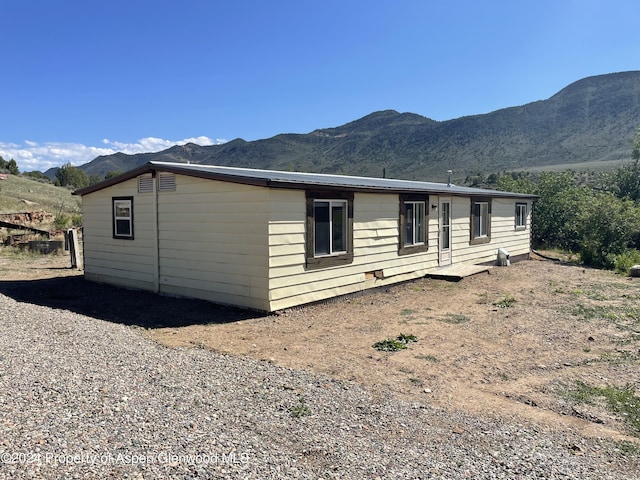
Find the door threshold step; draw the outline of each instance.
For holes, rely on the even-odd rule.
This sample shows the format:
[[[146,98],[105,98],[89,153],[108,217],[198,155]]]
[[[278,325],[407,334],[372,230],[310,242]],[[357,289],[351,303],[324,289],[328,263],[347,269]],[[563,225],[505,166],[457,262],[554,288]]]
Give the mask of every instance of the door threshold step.
[[[435,272],[426,275],[428,278],[458,281],[466,277],[489,271],[494,267],[487,265],[455,265],[453,266],[447,267],[440,269]]]

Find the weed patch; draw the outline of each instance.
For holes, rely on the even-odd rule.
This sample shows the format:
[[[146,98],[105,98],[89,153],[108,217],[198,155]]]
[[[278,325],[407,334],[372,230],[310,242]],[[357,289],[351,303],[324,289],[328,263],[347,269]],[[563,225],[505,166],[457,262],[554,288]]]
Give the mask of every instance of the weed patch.
[[[305,416],[311,415],[311,409],[306,405],[304,397],[299,396],[299,403],[291,408],[290,411],[292,417],[297,418]]]
[[[479,304],[489,304],[490,302],[488,298],[488,293],[484,292],[485,293],[479,293],[477,302]]]
[[[640,447],[638,444],[628,441],[621,441],[617,443],[617,447],[621,454],[628,457],[640,457]]]
[[[416,335],[408,335],[401,333],[394,339],[388,339],[377,342],[371,346],[379,351],[398,351],[407,348],[407,344],[413,342],[418,342]]]
[[[16,247],[3,247],[1,251],[2,255],[16,260],[33,259],[43,257],[44,253],[43,255],[40,251],[35,250],[23,249]]]
[[[445,315],[441,318],[441,322],[442,321],[449,324],[458,324],[465,323],[470,321],[470,318],[468,316],[461,314],[454,314],[450,313]]]
[[[568,309],[569,313],[580,320],[587,321],[603,320],[611,322],[621,329],[627,329],[640,323],[640,308],[633,306],[613,306],[577,304]]]
[[[638,360],[638,356],[637,356],[631,352],[624,350],[619,350],[615,352],[606,352],[602,353],[600,357],[600,361],[610,363],[616,365],[632,363]]]
[[[497,301],[493,303],[493,305],[499,308],[509,308],[513,307],[516,302],[516,298],[509,294],[508,294],[501,300]]]
[[[407,335],[407,334],[400,333],[397,338],[397,340],[405,344],[413,342],[417,342],[417,338],[416,336],[411,334]]]
[[[438,358],[433,355],[416,355],[415,358],[421,360],[423,360],[436,363],[437,362],[439,361]]]
[[[373,348],[379,351],[389,352],[398,351],[406,348],[406,344],[394,339],[386,339],[373,344]]]
[[[593,386],[578,380],[573,388],[566,392],[565,396],[577,403],[593,404],[597,399],[603,398],[609,411],[619,416],[635,436],[640,436],[640,398],[635,393],[635,387],[629,383],[624,386],[611,386],[601,387]]]

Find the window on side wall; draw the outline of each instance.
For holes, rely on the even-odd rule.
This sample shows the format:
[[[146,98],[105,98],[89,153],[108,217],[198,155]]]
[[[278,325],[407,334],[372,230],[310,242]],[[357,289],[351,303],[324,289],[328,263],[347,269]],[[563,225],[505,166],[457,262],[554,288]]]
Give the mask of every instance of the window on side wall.
[[[399,221],[400,231],[400,240],[398,254],[402,255],[421,252],[428,250],[428,237],[427,233],[428,219],[428,209],[429,201],[428,196],[400,195],[400,217]]]
[[[476,244],[489,243],[491,234],[491,198],[472,198],[471,203],[471,217],[470,221],[471,227],[471,233],[470,244]]]
[[[306,268],[321,268],[351,263],[353,259],[353,193],[319,192],[307,192]]]
[[[120,239],[129,239],[133,240],[134,236],[133,223],[133,197],[112,197],[112,204],[113,230],[113,238]]]
[[[515,218],[515,226],[516,230],[525,230],[527,226],[527,203],[516,203]]]

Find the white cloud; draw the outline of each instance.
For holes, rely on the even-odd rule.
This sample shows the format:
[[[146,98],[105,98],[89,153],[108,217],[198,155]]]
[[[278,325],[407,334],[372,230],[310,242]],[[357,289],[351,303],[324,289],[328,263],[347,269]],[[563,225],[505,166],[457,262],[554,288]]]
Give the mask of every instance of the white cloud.
[[[106,139],[102,139],[103,146],[88,146],[83,144],[67,142],[46,142],[40,143],[25,139],[24,144],[8,143],[0,142],[0,155],[6,160],[15,159],[21,172],[37,170],[45,171],[53,167],[58,167],[68,163],[77,166],[88,162],[101,155],[108,155],[118,152],[130,154],[161,151],[176,145],[183,145],[187,143],[193,143],[203,146],[226,143],[223,139],[213,139],[203,136],[174,141],[151,137],[143,138],[134,143],[119,142]]]

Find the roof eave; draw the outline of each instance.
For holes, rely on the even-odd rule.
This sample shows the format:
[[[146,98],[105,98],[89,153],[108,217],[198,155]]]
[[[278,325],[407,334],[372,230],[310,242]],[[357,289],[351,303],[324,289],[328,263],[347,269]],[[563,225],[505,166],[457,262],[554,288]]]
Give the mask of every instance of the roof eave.
[[[151,172],[153,169],[151,163],[147,163],[140,166],[113,177],[76,190],[72,192],[72,195],[77,195],[82,196],[111,186],[136,177],[142,174]]]
[[[311,190],[309,189],[363,192],[368,193],[387,193],[391,194],[408,193],[415,193],[460,196],[473,196],[523,198],[536,199],[536,195],[497,191],[481,189],[481,191],[462,191],[442,183],[442,187],[424,188],[379,187],[362,185],[349,185],[325,183],[298,182],[241,176],[230,173],[209,172],[200,170],[186,168],[181,164],[174,164],[152,161],[114,177],[74,191],[72,194],[81,196],[101,190],[144,174],[159,171],[185,175],[198,178],[223,181],[241,184],[266,187]]]

